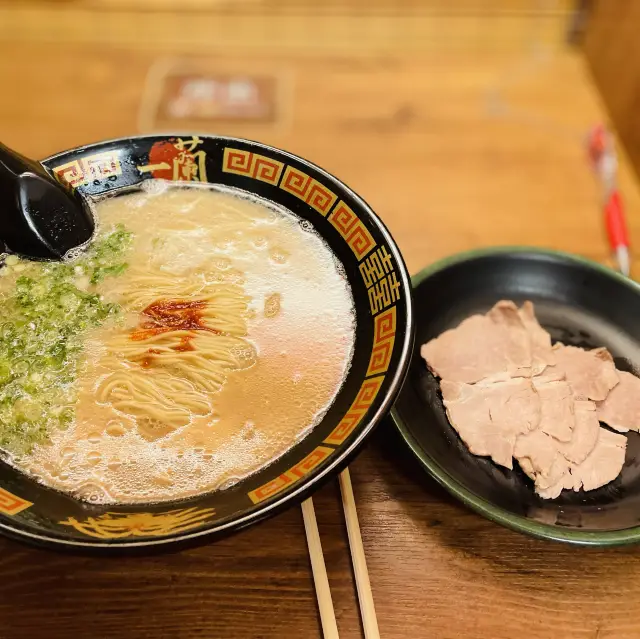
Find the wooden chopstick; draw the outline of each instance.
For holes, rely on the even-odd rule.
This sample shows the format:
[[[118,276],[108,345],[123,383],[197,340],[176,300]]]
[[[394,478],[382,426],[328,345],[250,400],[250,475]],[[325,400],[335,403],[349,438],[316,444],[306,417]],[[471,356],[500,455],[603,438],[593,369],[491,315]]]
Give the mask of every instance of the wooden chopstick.
[[[308,547],[320,616],[324,639],[339,639],[335,615],[318,528],[312,498],[302,502],[302,510]]]
[[[348,467],[339,476],[339,480],[350,548],[365,638],[370,639],[379,639],[380,637],[375,609],[360,529],[354,495]]]

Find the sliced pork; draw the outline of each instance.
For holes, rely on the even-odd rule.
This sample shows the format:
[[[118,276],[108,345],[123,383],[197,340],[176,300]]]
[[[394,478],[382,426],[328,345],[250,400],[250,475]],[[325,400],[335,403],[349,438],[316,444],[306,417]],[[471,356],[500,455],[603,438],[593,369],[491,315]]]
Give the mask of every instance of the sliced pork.
[[[543,376],[531,378],[540,399],[541,411],[540,430],[561,442],[567,442],[571,441],[575,423],[574,400],[571,388],[568,383]]]
[[[514,449],[514,456],[523,470],[535,483],[536,491],[540,494],[545,492],[554,498],[558,496],[563,488],[565,478],[569,471],[569,463],[564,456],[560,454],[552,437],[538,429],[518,437]]]
[[[556,442],[556,447],[561,454],[569,461],[576,464],[582,463],[595,447],[600,429],[596,411],[596,407],[593,402],[585,400],[576,400],[574,404],[575,425],[572,434],[572,439],[568,442]]]
[[[448,330],[421,347],[421,355],[426,361],[429,368],[436,376],[449,381],[472,383],[488,378],[505,378],[526,374],[530,369],[530,348],[528,336],[522,323],[519,328],[514,327],[497,312],[493,317],[478,315],[471,316],[462,322],[457,328]]]
[[[548,332],[541,327],[536,318],[533,305],[530,301],[526,301],[518,312],[519,316],[525,327],[529,335],[531,347],[531,359],[532,375],[538,375],[547,367],[555,364],[555,355],[552,348],[551,338]]]
[[[563,490],[592,490],[608,483],[617,477],[623,467],[627,442],[626,438],[601,427],[599,420],[620,431],[635,430],[640,432],[640,379],[628,373],[617,372],[612,356],[604,347],[590,350],[559,344],[552,345],[550,335],[538,324],[532,303],[526,301],[520,309],[511,301],[500,301],[485,315],[475,315],[421,347],[421,353],[431,371],[441,379],[441,391],[450,423],[473,454],[490,457],[497,464],[511,469],[514,457],[524,472],[534,481],[536,491],[542,498],[557,498]]]
[[[554,345],[553,349],[556,359],[556,365],[557,371],[545,371],[545,374],[563,374],[572,388],[574,395],[580,399],[589,399],[595,401],[601,401],[606,398],[610,390],[616,386],[619,380],[613,359],[606,348],[598,348],[591,350],[586,350],[572,346],[567,346],[558,343]]]
[[[614,480],[620,473],[624,464],[627,444],[627,438],[601,427],[595,447],[582,463],[571,466],[571,476],[573,480],[573,489],[577,491],[581,488],[587,491],[601,487]]]
[[[624,464],[626,451],[627,441],[626,437],[609,431],[604,428],[600,428],[598,434],[596,445],[589,455],[579,464],[569,464],[569,472],[558,483],[546,490],[537,491],[543,498],[556,498],[563,489],[578,491],[582,489],[586,491],[597,489],[615,480],[620,473]]]
[[[625,432],[629,430],[640,431],[640,379],[630,373],[618,371],[619,382],[610,392],[605,400],[597,403],[597,412],[599,420],[605,423],[612,428],[621,432]]]
[[[508,468],[512,468],[513,449],[518,435],[537,428],[540,420],[540,404],[538,396],[530,380],[522,378],[516,378],[505,381],[473,385],[456,382],[442,381],[441,388],[444,402],[450,422],[473,454],[492,457],[493,461]]]
[[[519,437],[515,449],[515,456],[528,454],[518,460],[525,473],[534,480],[537,493],[544,498],[551,499],[557,498],[564,489],[578,491],[582,489],[586,491],[597,489],[613,481],[621,472],[625,459],[627,440],[624,436],[611,432],[599,426],[594,448],[580,464],[573,464],[557,453],[550,437],[543,435],[539,430],[527,435]]]

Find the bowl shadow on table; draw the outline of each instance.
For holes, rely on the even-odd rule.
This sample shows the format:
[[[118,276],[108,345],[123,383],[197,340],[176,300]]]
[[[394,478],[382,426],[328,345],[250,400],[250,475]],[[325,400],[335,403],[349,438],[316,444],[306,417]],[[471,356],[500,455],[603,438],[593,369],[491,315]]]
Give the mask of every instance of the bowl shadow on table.
[[[595,555],[605,554],[623,559],[638,554],[635,546],[623,546],[612,548],[588,547],[537,539],[508,529],[473,512],[455,498],[427,473],[410,451],[391,420],[387,417],[372,436],[369,448],[376,464],[387,470],[381,476],[388,492],[401,506],[406,516],[411,518],[414,526],[424,529],[424,539],[437,535],[438,542],[452,551],[481,560],[501,571],[508,569],[521,574],[540,574],[540,567],[547,566],[552,571],[561,555],[571,559],[572,570],[588,569]],[[632,570],[633,564],[625,561],[623,570]],[[526,564],[535,556],[535,564],[532,569]]]

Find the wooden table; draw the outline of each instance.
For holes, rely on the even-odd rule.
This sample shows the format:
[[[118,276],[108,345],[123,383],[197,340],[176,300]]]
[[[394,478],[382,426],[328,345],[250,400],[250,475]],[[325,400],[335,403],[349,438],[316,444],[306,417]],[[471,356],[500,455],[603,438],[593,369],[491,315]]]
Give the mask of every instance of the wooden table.
[[[23,4],[0,6],[0,140],[36,157],[85,142],[134,133],[145,77],[159,54],[210,56],[212,65],[263,69],[290,80],[286,118],[260,135],[263,140],[310,158],[342,178],[366,198],[393,231],[412,272],[448,254],[488,244],[528,244],[560,248],[608,261],[596,183],[585,161],[581,134],[605,116],[580,55],[558,48],[558,15],[540,16],[533,43],[523,15],[472,21],[425,13],[404,21],[403,16],[330,19],[297,12],[284,27],[277,16],[237,22],[238,30],[229,36],[234,14],[223,14],[218,22],[203,14],[136,14],[123,23],[118,10],[90,13],[74,6],[61,9],[47,3],[32,8]],[[626,638],[640,636],[640,555],[636,548],[597,550],[532,540],[491,523],[461,507],[426,477],[403,449],[390,425],[384,424],[351,468],[382,638]],[[60,555],[0,540],[0,639],[182,638],[321,637],[300,509],[294,508],[276,518],[219,543],[174,554],[112,560]],[[314,497],[341,638],[362,636],[337,485],[331,482]],[[640,240],[640,195],[623,158],[620,177],[634,239]],[[222,131],[242,134],[242,127],[230,126]],[[359,29],[356,41],[344,30]]]

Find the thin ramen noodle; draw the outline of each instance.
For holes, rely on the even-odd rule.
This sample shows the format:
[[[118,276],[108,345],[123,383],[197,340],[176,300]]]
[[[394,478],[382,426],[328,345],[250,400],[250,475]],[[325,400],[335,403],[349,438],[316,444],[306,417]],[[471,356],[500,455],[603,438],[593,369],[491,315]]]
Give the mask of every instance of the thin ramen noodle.
[[[100,230],[88,254],[61,268],[12,262],[0,280],[0,294],[16,312],[29,314],[30,304],[52,304],[63,313],[58,325],[52,318],[47,328],[34,319],[35,333],[58,340],[46,361],[36,355],[27,372],[11,377],[5,393],[8,409],[0,414],[0,430],[13,419],[19,429],[6,428],[2,441],[11,463],[51,486],[99,503],[169,500],[229,486],[282,455],[318,423],[332,402],[350,368],[355,328],[353,300],[341,266],[322,239],[288,211],[237,190],[199,186],[175,187],[153,180],[147,189],[97,201],[94,207]],[[0,344],[0,379],[3,350],[26,320],[7,323],[8,338]],[[61,383],[50,382],[46,396],[38,397],[37,383],[59,376]],[[49,298],[38,287],[38,276],[51,279]],[[61,343],[66,350],[57,360],[55,356]],[[20,445],[27,433],[33,443]]]

